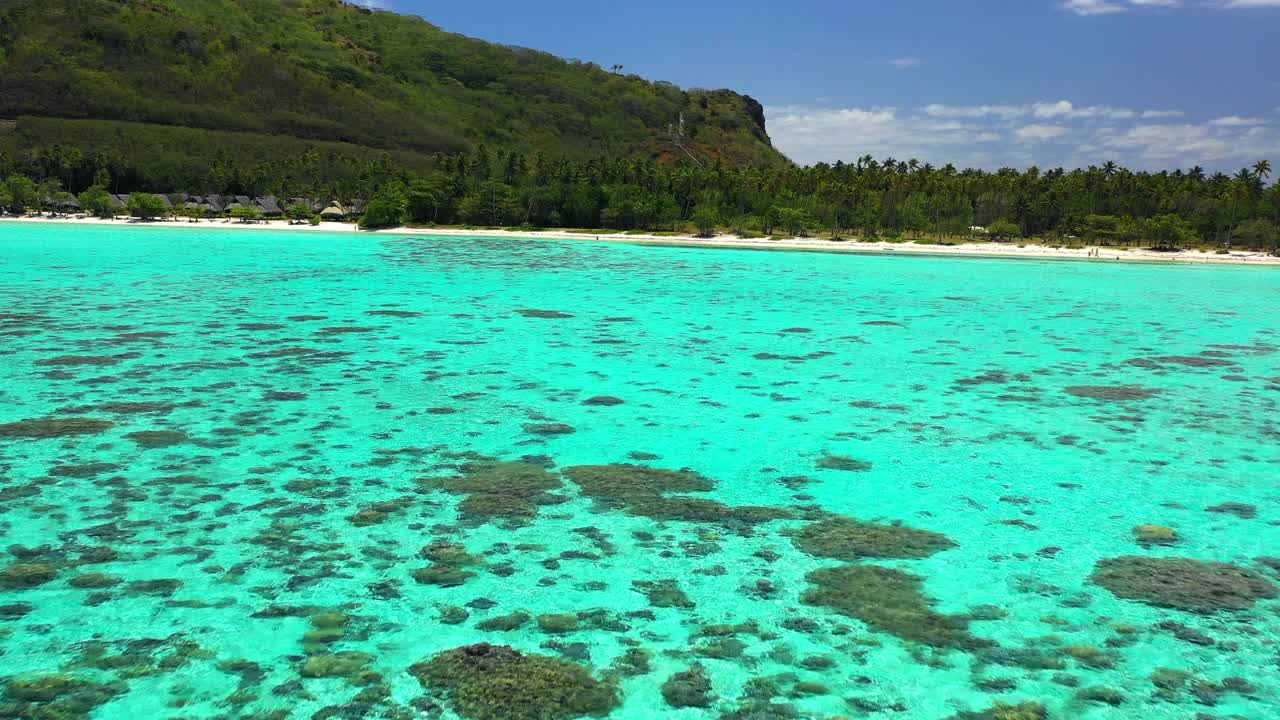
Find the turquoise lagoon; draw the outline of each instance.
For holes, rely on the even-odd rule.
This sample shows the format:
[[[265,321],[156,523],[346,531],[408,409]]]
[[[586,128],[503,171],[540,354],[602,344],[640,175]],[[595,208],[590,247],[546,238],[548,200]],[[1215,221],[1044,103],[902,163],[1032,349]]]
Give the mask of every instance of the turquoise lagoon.
[[[616,718],[1032,718],[1037,702],[1054,718],[1267,718],[1280,716],[1280,503],[1280,273],[1264,268],[735,251],[566,241],[11,224],[0,226],[0,524],[7,553],[0,571],[0,717],[203,718],[558,717],[592,709]],[[478,642],[512,647],[557,672],[585,667],[568,685],[618,699],[593,706],[542,704],[564,678],[492,687],[479,668],[467,689],[420,682],[424,660]],[[1097,572],[1110,566],[1122,580],[1105,588]],[[1193,561],[1149,566],[1134,557]]]

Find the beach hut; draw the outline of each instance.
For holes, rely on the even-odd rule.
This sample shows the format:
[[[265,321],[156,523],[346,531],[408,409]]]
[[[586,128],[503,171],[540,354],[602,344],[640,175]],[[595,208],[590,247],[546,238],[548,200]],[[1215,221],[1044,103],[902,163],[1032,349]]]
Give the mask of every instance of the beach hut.
[[[202,216],[208,216],[216,214],[216,212],[206,199],[198,196],[190,196],[181,206],[187,210],[200,211],[196,219]]]
[[[328,206],[324,201],[313,198],[291,198],[288,203],[289,206],[300,205],[305,206],[311,213],[319,213]]]
[[[320,216],[324,219],[331,220],[340,220],[346,217],[347,213],[346,209],[341,206],[337,201],[333,201],[325,208],[320,212]]]
[[[256,197],[255,205],[262,213],[264,217],[280,217],[284,215],[284,211],[281,208],[277,199],[273,196]]]

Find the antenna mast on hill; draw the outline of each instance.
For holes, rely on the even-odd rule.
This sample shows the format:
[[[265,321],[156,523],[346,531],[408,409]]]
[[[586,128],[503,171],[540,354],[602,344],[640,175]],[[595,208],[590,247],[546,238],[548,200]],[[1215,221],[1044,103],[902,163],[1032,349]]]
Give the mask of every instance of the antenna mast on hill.
[[[701,169],[704,165],[683,145],[684,135],[684,129],[685,121],[683,112],[680,112],[678,119],[678,125],[673,126],[669,124],[668,129],[672,143],[681,150]]]

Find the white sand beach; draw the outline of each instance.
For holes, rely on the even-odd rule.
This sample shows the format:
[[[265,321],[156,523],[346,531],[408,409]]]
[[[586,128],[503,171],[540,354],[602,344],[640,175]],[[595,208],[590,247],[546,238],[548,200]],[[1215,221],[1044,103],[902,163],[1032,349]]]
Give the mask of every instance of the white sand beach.
[[[266,221],[250,224],[209,220],[194,223],[183,220],[145,221],[64,216],[60,217],[0,218],[0,223],[16,223],[61,225],[72,224],[176,228],[181,229],[272,230],[307,232],[364,232],[375,234],[577,240],[691,247],[802,251],[832,253],[912,254],[1044,259],[1073,259],[1097,262],[1134,261],[1243,264],[1280,267],[1280,258],[1253,251],[1234,251],[1228,254],[1190,250],[1159,252],[1144,248],[1085,247],[1073,248],[1011,243],[960,243],[949,245],[880,242],[840,241],[819,238],[759,239],[722,235],[712,238],[702,238],[691,235],[601,234],[555,231],[522,231],[446,228],[415,228],[405,227],[372,231],[360,231],[351,223],[323,222],[318,225],[290,224],[286,221]]]

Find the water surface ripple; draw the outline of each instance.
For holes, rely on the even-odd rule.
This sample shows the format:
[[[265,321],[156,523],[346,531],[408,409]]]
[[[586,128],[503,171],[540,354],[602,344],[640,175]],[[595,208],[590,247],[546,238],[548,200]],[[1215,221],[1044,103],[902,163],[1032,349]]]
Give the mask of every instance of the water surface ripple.
[[[1263,718],[1280,716],[1280,449],[1280,272],[1258,268],[749,252],[562,242],[204,230],[8,225],[0,229],[0,532],[0,717],[115,718],[719,718]]]

